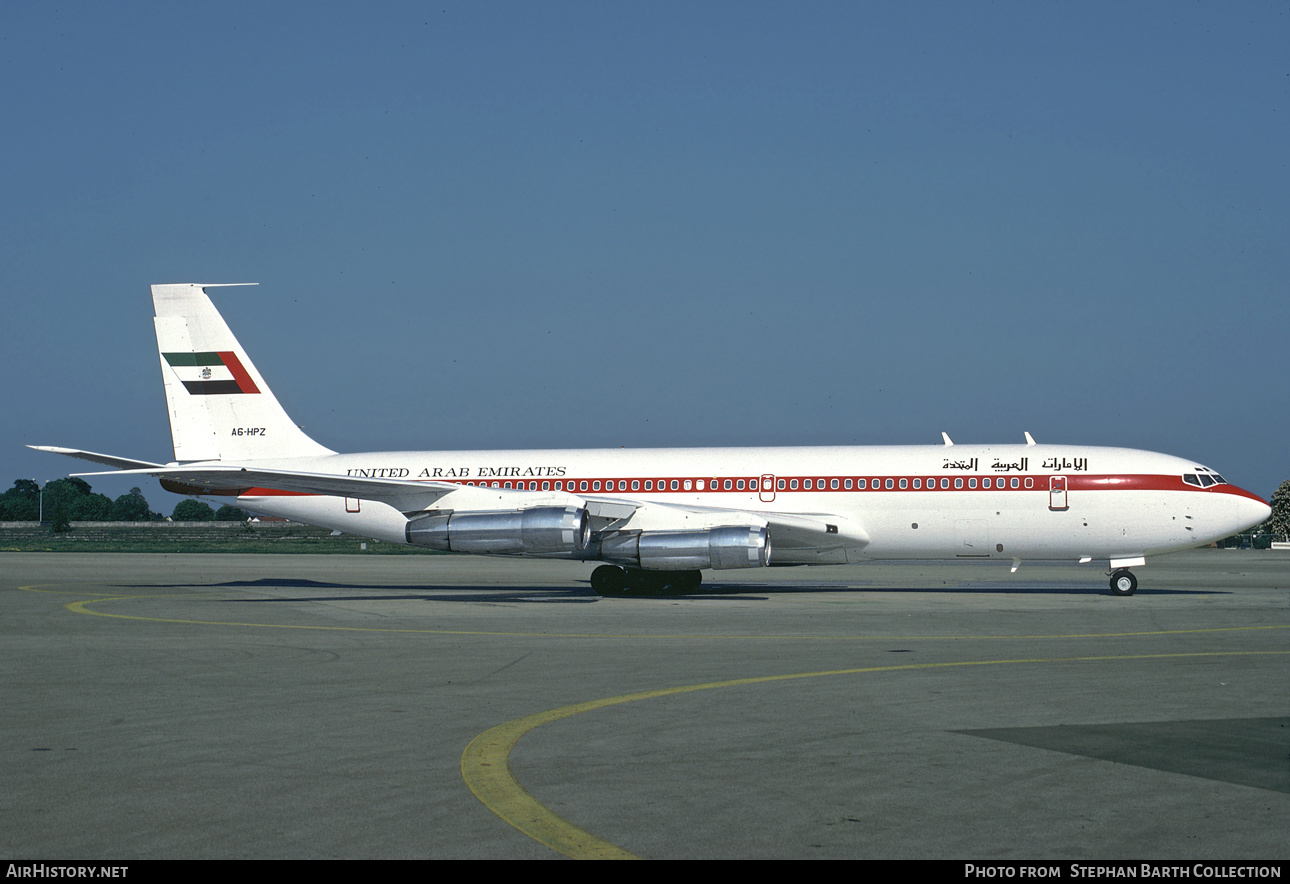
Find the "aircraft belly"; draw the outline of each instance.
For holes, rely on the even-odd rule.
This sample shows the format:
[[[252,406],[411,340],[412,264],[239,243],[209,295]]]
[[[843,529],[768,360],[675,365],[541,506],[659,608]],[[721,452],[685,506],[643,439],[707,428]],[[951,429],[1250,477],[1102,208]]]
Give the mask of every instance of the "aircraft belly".
[[[255,497],[245,496],[238,498],[238,504],[255,513],[281,518],[393,543],[405,544],[407,518],[395,508],[376,501],[364,500],[358,503],[357,511],[352,511],[355,503],[344,498],[312,495],[268,495]]]
[[[1018,503],[1015,499],[985,500],[983,505],[885,510],[880,507],[867,507],[853,516],[869,529],[873,542],[863,551],[866,559],[966,558],[1027,559],[1061,559],[1091,556],[1099,558],[1187,548],[1207,541],[1193,522],[1189,507],[1179,505],[1178,495],[1158,494],[1143,495],[1135,507],[1127,507],[1105,495],[1071,494],[1068,509],[1050,511],[1046,491],[1042,500],[1029,498]]]

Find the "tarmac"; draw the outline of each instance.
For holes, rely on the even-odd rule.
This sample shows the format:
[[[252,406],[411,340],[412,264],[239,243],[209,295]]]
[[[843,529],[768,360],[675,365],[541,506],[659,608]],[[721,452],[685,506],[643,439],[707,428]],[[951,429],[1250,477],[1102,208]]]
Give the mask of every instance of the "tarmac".
[[[1113,597],[1097,565],[910,563],[705,573],[703,590],[687,596],[600,598],[589,590],[589,564],[452,557],[0,553],[0,784],[0,855],[16,859],[279,858],[923,858],[977,860],[1287,860],[1290,845],[1290,552],[1203,549],[1147,561],[1136,596]]]

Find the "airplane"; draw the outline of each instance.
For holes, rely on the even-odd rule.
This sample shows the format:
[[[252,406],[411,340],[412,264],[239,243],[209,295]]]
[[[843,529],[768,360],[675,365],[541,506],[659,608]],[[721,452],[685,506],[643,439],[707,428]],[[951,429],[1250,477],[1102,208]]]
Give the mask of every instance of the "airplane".
[[[152,285],[160,361],[175,458],[165,464],[54,446],[28,446],[115,468],[82,476],[137,474],[157,477],[165,490],[188,495],[230,497],[243,509],[388,542],[458,553],[598,562],[589,579],[596,593],[694,591],[706,570],[758,569],[771,566],[840,564],[876,560],[1000,560],[1018,568],[1022,561],[1107,560],[1111,592],[1131,596],[1139,582],[1132,571],[1150,556],[1205,545],[1262,522],[1271,514],[1267,502],[1191,460],[1141,450],[1037,443],[1027,431],[1023,445],[963,445],[943,433],[941,445],[594,450],[408,451],[339,454],[314,441],[292,422],[211,301],[205,284]]]

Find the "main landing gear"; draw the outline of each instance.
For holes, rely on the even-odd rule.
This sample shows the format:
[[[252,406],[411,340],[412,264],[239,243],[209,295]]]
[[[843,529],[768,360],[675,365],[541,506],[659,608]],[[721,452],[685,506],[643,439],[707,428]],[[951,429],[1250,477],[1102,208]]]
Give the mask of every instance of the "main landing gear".
[[[1129,596],[1133,595],[1137,587],[1137,579],[1127,568],[1121,568],[1113,572],[1110,576],[1110,587],[1113,594],[1119,596]]]
[[[696,590],[701,584],[702,576],[700,571],[647,571],[639,569],[626,569],[613,565],[602,565],[594,570],[590,579],[593,590],[601,595],[642,594],[646,595],[672,593],[682,594]]]

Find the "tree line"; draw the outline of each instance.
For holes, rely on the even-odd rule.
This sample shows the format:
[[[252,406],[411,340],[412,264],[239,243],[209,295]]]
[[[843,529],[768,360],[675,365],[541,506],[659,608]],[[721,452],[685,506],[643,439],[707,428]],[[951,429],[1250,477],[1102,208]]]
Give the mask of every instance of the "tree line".
[[[165,515],[152,511],[138,486],[113,500],[105,495],[93,492],[88,482],[78,476],[50,481],[42,488],[32,479],[17,479],[9,490],[0,495],[0,521],[41,521],[52,524],[56,530],[66,529],[71,521],[110,521],[133,522],[164,521]],[[176,505],[170,518],[176,521],[244,521],[250,515],[239,508],[227,504],[215,509],[200,500],[186,499]]]

